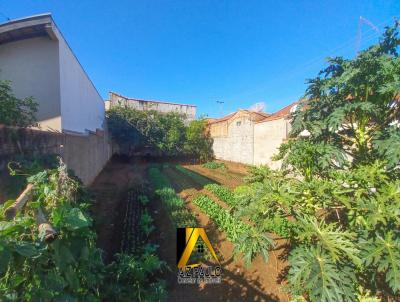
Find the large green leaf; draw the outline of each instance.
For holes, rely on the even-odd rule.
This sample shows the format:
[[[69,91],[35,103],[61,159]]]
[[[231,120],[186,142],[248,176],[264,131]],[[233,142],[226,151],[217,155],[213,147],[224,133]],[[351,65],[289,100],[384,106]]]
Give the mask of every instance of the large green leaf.
[[[355,275],[353,270],[349,267],[335,263],[331,256],[320,248],[316,247],[310,248],[301,246],[296,248],[290,253],[289,262],[290,266],[288,278],[291,294],[298,295],[308,294],[311,301],[325,302],[342,301],[356,301],[355,292]]]
[[[384,237],[377,236],[377,238],[362,242],[363,251],[362,252],[362,259],[366,266],[371,266],[376,267],[378,271],[384,273],[386,276],[386,280],[394,293],[400,292],[400,238],[399,234],[389,230]]]
[[[73,231],[90,226],[90,222],[87,217],[83,214],[81,210],[77,208],[72,208],[64,217],[63,223],[66,228]]]
[[[40,253],[40,249],[39,251],[35,245],[35,244],[27,242],[20,242],[15,245],[15,251],[21,255],[24,256],[28,258],[32,258],[38,256]]]

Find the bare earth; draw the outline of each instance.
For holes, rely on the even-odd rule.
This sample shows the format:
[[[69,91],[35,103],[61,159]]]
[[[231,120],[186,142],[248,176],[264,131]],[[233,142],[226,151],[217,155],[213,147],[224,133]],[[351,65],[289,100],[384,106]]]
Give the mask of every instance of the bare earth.
[[[159,200],[152,198],[150,208],[156,229],[151,240],[159,245],[158,253],[161,259],[167,262],[171,270],[163,273],[161,277],[167,279],[169,297],[168,301],[289,301],[289,297],[282,289],[280,282],[287,266],[285,259],[285,243],[282,239],[276,241],[277,247],[270,253],[268,264],[260,257],[256,258],[250,267],[246,267],[242,260],[233,258],[233,245],[225,238],[225,234],[219,231],[215,224],[190,201],[203,189],[200,185],[173,168],[164,170],[176,191],[186,202],[187,206],[197,217],[200,226],[206,228],[206,232],[219,256],[223,271],[221,284],[199,285],[181,285],[176,283],[176,231],[170,221]],[[125,208],[124,200],[127,189],[131,186],[137,184],[144,184],[149,185],[147,178],[148,163],[142,160],[130,160],[125,161],[113,158],[108,164],[90,188],[94,194],[95,202],[92,210],[95,216],[95,223],[99,236],[97,245],[106,251],[106,257],[109,262],[114,253],[119,251],[121,227],[121,215]],[[247,166],[230,163],[226,163],[227,171],[218,171],[206,169],[200,165],[186,165],[185,167],[231,188],[241,184],[247,170]]]

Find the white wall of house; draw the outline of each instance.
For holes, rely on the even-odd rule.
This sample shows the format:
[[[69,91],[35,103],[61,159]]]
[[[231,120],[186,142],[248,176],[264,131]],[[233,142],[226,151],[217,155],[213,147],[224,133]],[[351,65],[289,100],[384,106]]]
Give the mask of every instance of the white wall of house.
[[[213,148],[214,154],[217,159],[220,159],[248,164],[253,164],[254,142],[254,137],[253,133],[254,129],[254,125],[249,116],[243,115],[239,115],[239,116],[228,121],[228,136],[216,137],[213,138]]]
[[[290,130],[290,120],[283,118],[274,120],[256,123],[254,126],[254,164],[257,165],[265,165],[265,164],[274,169],[280,168],[281,162],[272,160],[272,156],[278,152],[279,147],[286,138]]]
[[[58,56],[59,52],[58,42],[45,37],[38,37],[0,44],[0,79],[5,80],[10,80],[13,93],[19,98],[23,98],[33,96],[39,105],[39,109],[37,113],[37,117],[40,122],[40,126],[45,129],[60,131],[61,125],[60,84],[60,72]]]
[[[61,107],[62,123],[62,129],[65,130],[83,133],[88,130],[91,131],[96,131],[96,129],[102,129],[105,115],[105,105],[103,100],[68,45],[59,32],[58,33],[59,45],[60,84]]]

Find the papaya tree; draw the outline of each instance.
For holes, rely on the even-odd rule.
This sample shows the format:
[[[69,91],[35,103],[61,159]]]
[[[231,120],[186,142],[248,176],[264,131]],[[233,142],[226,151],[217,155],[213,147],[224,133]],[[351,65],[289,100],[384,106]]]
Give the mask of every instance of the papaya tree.
[[[290,241],[288,261],[289,267],[287,276],[288,290],[296,301],[374,301],[394,299],[400,295],[400,194],[399,168],[400,150],[399,108],[400,92],[400,59],[397,52],[400,41],[398,37],[399,22],[392,27],[387,27],[379,42],[350,59],[339,57],[328,59],[328,65],[313,79],[309,80],[305,95],[293,116],[290,139],[282,145],[276,158],[283,162],[281,171],[274,172],[264,168],[258,171],[254,169],[248,178],[249,184],[238,188],[235,193],[237,215],[252,220],[259,230],[274,232]]]

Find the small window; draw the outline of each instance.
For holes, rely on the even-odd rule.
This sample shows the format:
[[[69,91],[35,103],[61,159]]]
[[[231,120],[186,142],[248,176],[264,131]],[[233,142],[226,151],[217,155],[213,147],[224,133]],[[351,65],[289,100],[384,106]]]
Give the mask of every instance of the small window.
[[[241,126],[241,121],[237,121],[236,124],[237,126]]]

